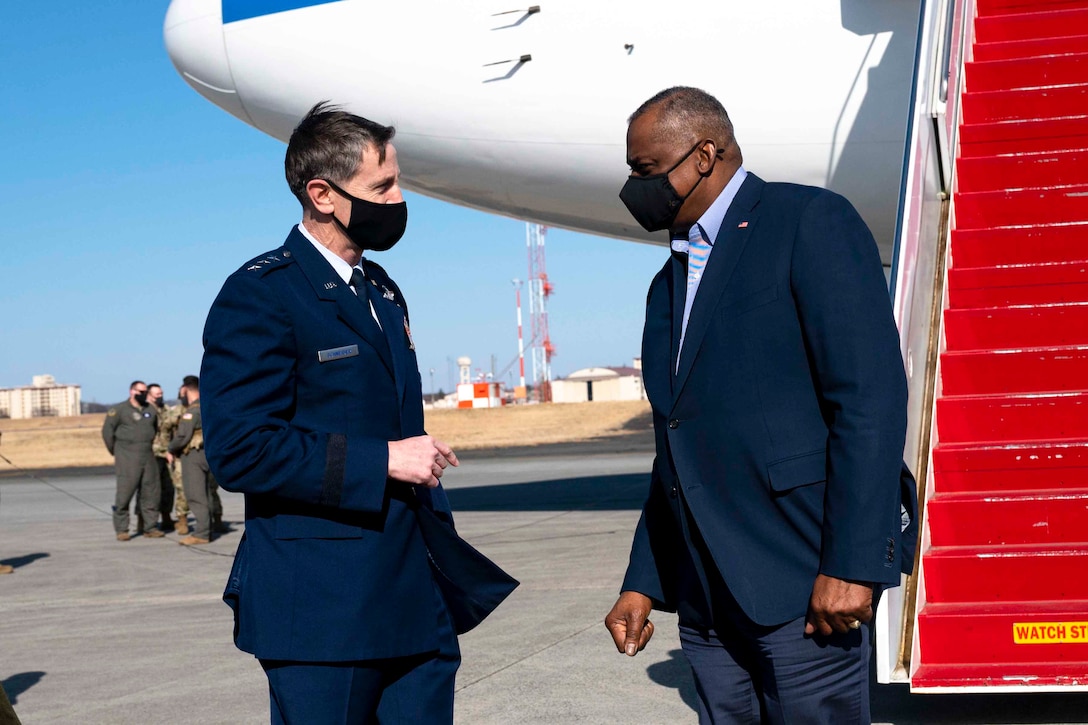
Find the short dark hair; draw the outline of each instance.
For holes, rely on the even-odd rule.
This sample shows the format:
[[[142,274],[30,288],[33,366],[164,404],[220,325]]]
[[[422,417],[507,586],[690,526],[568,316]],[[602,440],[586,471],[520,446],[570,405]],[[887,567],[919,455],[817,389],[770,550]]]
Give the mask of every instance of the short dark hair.
[[[130,385],[129,391],[130,389],[130,391],[136,388],[137,385],[147,385],[141,380],[134,380]]]
[[[194,375],[187,375],[183,378],[182,387],[183,387],[195,390],[199,390],[199,377]]]
[[[149,383],[147,387],[150,391],[151,388],[156,388],[156,387],[161,389],[163,387],[159,384],[154,382],[153,383]]]
[[[692,87],[678,86],[660,91],[641,105],[628,119],[629,125],[652,109],[660,110],[658,133],[668,134],[686,143],[698,141],[702,137],[712,138],[725,153],[727,158],[733,157],[742,162],[741,152],[735,137],[732,123],[724,107],[715,97],[700,89]]]
[[[367,148],[375,148],[380,163],[384,163],[387,146],[395,134],[395,127],[382,125],[346,111],[323,100],[312,107],[295,128],[290,138],[285,157],[285,175],[291,191],[305,208],[310,205],[305,186],[313,179],[325,179],[341,185],[354,175]]]

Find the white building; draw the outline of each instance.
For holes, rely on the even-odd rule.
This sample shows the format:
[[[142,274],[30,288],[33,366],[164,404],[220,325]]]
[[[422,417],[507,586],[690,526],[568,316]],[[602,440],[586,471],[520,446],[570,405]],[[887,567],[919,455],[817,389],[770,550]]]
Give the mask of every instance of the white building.
[[[58,385],[52,375],[38,375],[33,377],[32,386],[9,388],[0,388],[0,418],[10,418],[15,419],[39,417],[58,417],[77,416],[81,414],[81,388],[77,385]]]
[[[571,403],[595,401],[614,401],[645,400],[646,396],[643,386],[640,358],[636,358],[631,367],[594,367],[578,370],[566,377],[552,382],[552,400],[556,403]]]

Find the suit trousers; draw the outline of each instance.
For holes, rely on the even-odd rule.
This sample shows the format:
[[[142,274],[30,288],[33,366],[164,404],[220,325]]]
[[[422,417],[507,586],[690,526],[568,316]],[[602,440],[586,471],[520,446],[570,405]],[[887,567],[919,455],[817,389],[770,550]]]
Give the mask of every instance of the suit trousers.
[[[695,570],[682,579],[683,596],[679,606],[681,647],[692,667],[699,701],[699,725],[745,724],[798,725],[864,725],[870,722],[869,691],[869,670],[872,632],[869,626],[826,637],[804,635],[805,615],[779,625],[765,626],[753,622],[738,604],[718,571],[685,503],[682,530]],[[878,606],[880,587],[874,591],[873,610]]]
[[[411,656],[367,661],[325,663],[260,660],[269,681],[271,725],[359,725],[377,723],[384,725],[452,724],[455,676],[461,660],[457,638],[444,606],[440,604],[438,615],[439,650]],[[442,600],[436,588],[436,599]]]
[[[713,630],[680,625],[681,646],[693,670],[698,697],[700,725],[714,724],[865,725],[870,722],[869,693],[869,666],[871,650],[871,632],[868,626],[830,637],[804,636],[805,616],[775,627],[762,627],[750,621],[738,608],[720,620]]]

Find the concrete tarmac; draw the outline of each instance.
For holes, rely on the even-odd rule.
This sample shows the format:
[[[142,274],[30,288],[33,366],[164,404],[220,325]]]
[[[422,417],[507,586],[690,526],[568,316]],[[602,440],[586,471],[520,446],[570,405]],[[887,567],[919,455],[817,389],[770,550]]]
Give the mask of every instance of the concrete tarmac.
[[[233,530],[204,547],[189,549],[176,544],[178,536],[115,542],[109,516],[115,480],[101,471],[71,475],[53,471],[35,478],[16,474],[0,478],[0,561],[17,567],[13,574],[0,577],[0,680],[26,725],[57,723],[260,723],[268,721],[267,683],[255,659],[233,648],[231,613],[220,597],[242,529],[243,497],[223,492],[225,515]],[[544,456],[465,454],[461,469],[451,469],[444,478],[462,535],[523,582],[520,588],[481,626],[461,638],[463,661],[457,684],[457,723],[507,725],[520,723],[668,724],[696,722],[694,685],[679,646],[674,615],[656,613],[657,633],[646,651],[632,659],[617,653],[601,621],[618,594],[653,457],[644,450],[604,453],[568,448]],[[1088,723],[1088,694],[910,696],[905,686],[872,685],[873,720],[900,725],[951,723]]]

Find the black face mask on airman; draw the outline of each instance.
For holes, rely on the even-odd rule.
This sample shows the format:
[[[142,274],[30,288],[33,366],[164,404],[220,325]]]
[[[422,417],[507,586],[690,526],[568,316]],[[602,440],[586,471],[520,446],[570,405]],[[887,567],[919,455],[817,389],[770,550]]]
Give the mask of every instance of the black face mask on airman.
[[[669,180],[669,174],[687,160],[695,150],[706,142],[700,139],[679,161],[663,173],[646,176],[630,176],[619,193],[620,198],[637,222],[648,232],[660,231],[671,228],[680,209],[685,201],[695,190],[706,175],[700,174],[699,179],[687,194],[681,196],[675,189]]]
[[[406,228],[407,218],[407,207],[405,202],[389,204],[381,204],[358,198],[348,193],[333,182],[325,179],[329,186],[351,201],[351,211],[349,221],[346,226],[333,215],[333,219],[341,229],[356,245],[365,250],[386,251],[391,248],[400,240]]]
[[[147,392],[141,392],[135,394],[134,398],[138,405],[142,406],[146,405],[147,401]]]

